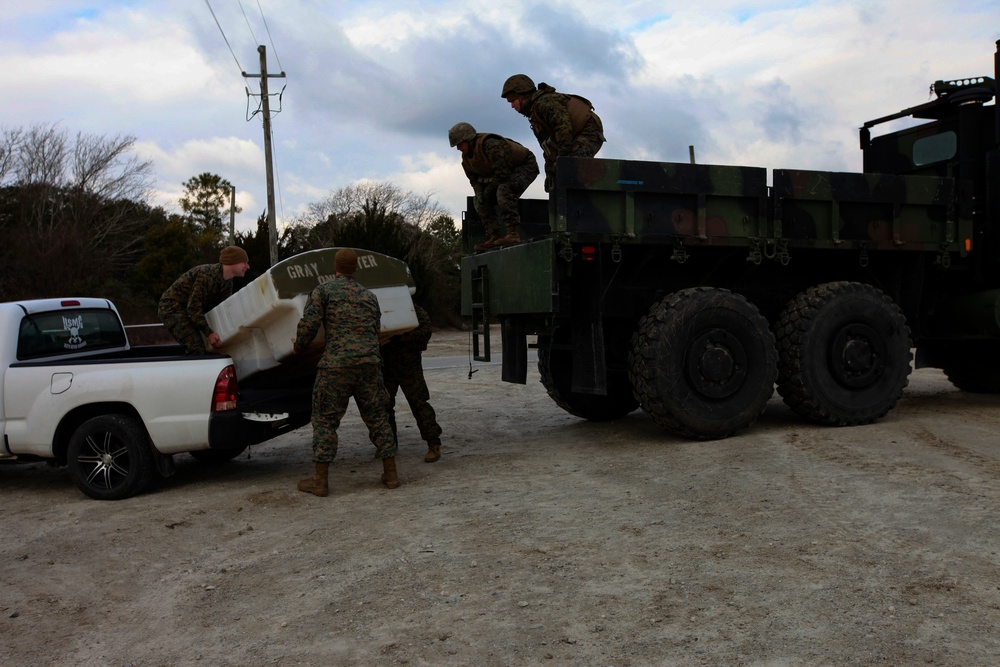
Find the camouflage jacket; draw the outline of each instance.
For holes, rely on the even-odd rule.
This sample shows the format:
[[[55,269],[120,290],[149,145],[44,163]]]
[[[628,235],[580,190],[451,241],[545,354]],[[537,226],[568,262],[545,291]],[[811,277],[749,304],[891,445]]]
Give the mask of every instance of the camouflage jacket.
[[[589,131],[597,132],[603,139],[603,126],[590,101],[579,96],[557,92],[553,87],[541,82],[537,90],[530,99],[528,114],[532,130],[547,156],[551,157],[570,154],[574,137],[582,132],[589,122],[592,126]]]
[[[212,332],[204,314],[232,295],[233,281],[224,279],[222,263],[195,266],[176,280],[162,295],[159,302],[159,314],[185,312],[194,326],[207,336]]]
[[[381,310],[377,299],[373,293],[348,276],[339,276],[332,280],[321,284],[312,290],[305,305],[302,317],[298,325],[295,346],[296,353],[304,352],[315,338],[321,325],[325,332],[325,350],[318,364],[319,368],[335,368],[382,362],[379,347],[379,333],[381,326]]]
[[[418,321],[418,327],[406,333],[394,336],[382,347],[381,352],[384,363],[388,366],[403,360],[420,359],[422,351],[426,350],[431,337],[430,320],[426,311],[419,306],[413,305]]]
[[[496,134],[478,133],[471,144],[469,152],[463,154],[462,166],[474,189],[478,191],[483,185],[494,183],[498,184],[509,180],[513,168],[523,164],[531,153],[528,149],[519,143]]]

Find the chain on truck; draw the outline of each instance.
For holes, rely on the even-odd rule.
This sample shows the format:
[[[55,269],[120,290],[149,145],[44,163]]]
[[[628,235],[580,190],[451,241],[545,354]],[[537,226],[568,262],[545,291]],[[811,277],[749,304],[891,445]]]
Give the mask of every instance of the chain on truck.
[[[798,416],[823,425],[848,426],[872,423],[887,414],[899,400],[913,366],[940,368],[958,389],[974,392],[1000,393],[1000,117],[997,113],[1000,45],[998,41],[993,75],[933,82],[931,101],[865,123],[860,130],[863,174],[774,168],[769,186],[766,168],[560,157],[550,199],[521,201],[523,244],[462,258],[463,314],[472,321],[474,358],[487,362],[491,356],[490,323],[499,321],[503,381],[525,383],[529,336],[536,340],[540,380],[559,407],[590,421],[622,418],[640,406],[659,426],[676,435],[700,439],[724,438],[754,424],[775,390]],[[463,242],[467,251],[483,237],[471,199],[463,220]],[[874,136],[873,129],[897,119],[910,119],[910,127]]]

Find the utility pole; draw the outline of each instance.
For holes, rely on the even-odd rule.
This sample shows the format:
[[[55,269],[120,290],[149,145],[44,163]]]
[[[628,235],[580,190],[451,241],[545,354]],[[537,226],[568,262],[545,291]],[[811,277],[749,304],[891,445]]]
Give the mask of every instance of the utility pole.
[[[261,81],[261,97],[263,120],[264,143],[266,167],[267,205],[267,215],[269,235],[270,266],[274,266],[278,262],[276,221],[271,142],[271,130],[268,89],[268,78],[285,78],[284,70],[279,74],[268,74],[266,63],[266,49],[264,45],[258,45],[258,51],[260,58],[260,75],[252,75],[242,72],[243,77],[259,77]]]
[[[230,212],[229,235],[229,244],[231,245],[235,243],[235,195],[236,189],[234,185],[231,185],[230,196]]]

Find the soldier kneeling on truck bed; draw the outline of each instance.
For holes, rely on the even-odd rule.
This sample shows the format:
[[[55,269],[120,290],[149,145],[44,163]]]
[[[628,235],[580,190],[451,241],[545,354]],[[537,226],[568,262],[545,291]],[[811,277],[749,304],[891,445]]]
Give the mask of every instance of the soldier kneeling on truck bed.
[[[532,79],[523,74],[517,74],[508,78],[503,85],[501,97],[505,98],[514,110],[529,118],[531,128],[543,151],[545,174],[545,192],[551,192],[554,186],[556,159],[560,156],[583,157],[594,157],[606,140],[603,131],[603,124],[589,100],[577,95],[560,93],[553,87],[543,82],[536,87]]]
[[[450,145],[462,152],[462,166],[474,190],[474,205],[477,213],[483,222],[489,237],[485,242],[475,245],[474,250],[483,250],[520,243],[518,199],[540,173],[535,157],[531,151],[519,143],[496,134],[477,133],[473,126],[466,122],[458,122],[449,131]]]

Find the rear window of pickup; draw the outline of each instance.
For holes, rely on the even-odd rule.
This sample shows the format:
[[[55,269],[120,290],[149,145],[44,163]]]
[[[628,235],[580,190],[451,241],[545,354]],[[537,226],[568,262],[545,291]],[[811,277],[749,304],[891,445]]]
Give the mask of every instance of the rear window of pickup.
[[[38,313],[25,316],[20,323],[17,347],[17,360],[26,360],[47,357],[70,355],[123,347],[126,343],[126,335],[116,314],[110,310],[80,308]]]

